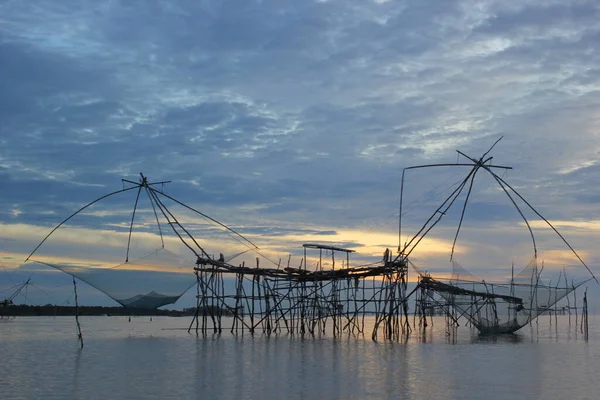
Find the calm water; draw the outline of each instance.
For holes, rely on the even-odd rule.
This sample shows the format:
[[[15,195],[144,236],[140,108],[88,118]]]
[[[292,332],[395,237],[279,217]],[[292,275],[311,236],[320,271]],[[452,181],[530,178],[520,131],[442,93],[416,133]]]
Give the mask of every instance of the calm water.
[[[425,336],[415,335],[406,343],[374,343],[369,338],[319,339],[303,339],[286,335],[275,337],[253,336],[235,337],[227,332],[218,337],[197,337],[183,329],[191,321],[187,318],[134,318],[129,323],[125,317],[91,317],[82,319],[85,348],[79,352],[73,318],[61,317],[18,318],[11,322],[0,322],[0,399],[7,399],[287,399],[598,399],[600,395],[600,319],[590,319],[590,339],[587,343],[572,325],[570,330],[567,317],[559,317],[558,331],[546,315],[533,328],[525,327],[520,335],[484,340],[479,339],[466,328],[461,328],[455,339],[446,336],[442,319],[435,321],[433,328]]]

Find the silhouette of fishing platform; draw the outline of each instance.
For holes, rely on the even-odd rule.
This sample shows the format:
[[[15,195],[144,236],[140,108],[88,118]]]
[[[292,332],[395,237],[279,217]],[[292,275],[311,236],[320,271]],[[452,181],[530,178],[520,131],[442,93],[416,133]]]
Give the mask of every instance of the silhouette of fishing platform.
[[[251,333],[305,335],[362,335],[370,333],[372,339],[398,340],[408,337],[413,329],[425,329],[433,322],[426,319],[434,314],[446,316],[447,331],[454,331],[462,317],[483,334],[513,333],[544,313],[556,316],[560,309],[569,314],[579,309],[587,338],[587,292],[582,307],[570,303],[568,296],[579,287],[595,277],[583,260],[551,223],[546,219],[494,170],[512,168],[493,164],[488,154],[497,142],[478,160],[458,151],[468,162],[449,164],[432,164],[409,167],[403,170],[400,197],[398,253],[394,256],[388,248],[380,261],[364,265],[351,266],[350,257],[354,250],[330,244],[308,243],[303,245],[304,254],[298,267],[291,267],[291,254],[285,264],[270,260],[257,245],[235,230],[156,188],[170,181],[151,182],[141,173],[139,181],[123,180],[129,186],[101,197],[82,207],[54,228],[30,254],[28,261],[57,229],[83,210],[103,199],[126,192],[137,192],[127,240],[125,262],[113,268],[91,270],[77,266],[38,261],[72,275],[76,295],[76,277],[99,289],[124,306],[155,308],[173,303],[191,287],[196,286],[196,311],[188,329],[198,334],[219,333],[226,329],[235,334]],[[534,257],[521,273],[513,274],[509,282],[487,282],[468,273],[453,256],[477,171],[486,171],[497,182],[527,226],[532,240]],[[404,184],[406,172],[416,169],[434,167],[459,167],[468,169],[467,175],[407,243],[401,244]],[[542,269],[537,266],[537,247],[533,231],[522,209],[523,205],[531,210],[559,236],[590,274],[591,278],[576,283],[567,281],[566,271],[553,287],[542,282]],[[410,261],[410,256],[419,244],[446,215],[462,194],[464,199],[450,257],[453,267],[451,279],[439,278],[423,272]],[[258,255],[255,265],[234,264],[222,254],[217,257],[212,256],[179,220],[171,209],[172,204],[183,208],[226,232],[240,244]],[[129,260],[131,239],[141,193],[146,194],[152,208],[162,245],[155,253],[135,260]],[[141,279],[142,275],[150,273],[143,268],[159,261],[171,265],[179,263],[182,280],[169,289],[165,286],[171,279]],[[193,265],[182,263],[181,258],[165,249],[164,226],[195,256]],[[409,269],[416,271],[417,283],[409,290]],[[133,280],[122,279],[132,266],[137,266]],[[555,304],[566,297],[569,304],[561,308]],[[273,267],[260,266],[261,259],[271,263]],[[415,301],[411,313],[408,302],[413,296]],[[373,323],[365,324],[366,317],[373,318]],[[79,323],[79,337],[83,345]]]
[[[260,268],[258,257],[256,267],[236,266],[218,260],[200,257],[194,270],[197,278],[197,310],[210,309],[214,312],[195,316],[189,328],[203,333],[223,331],[222,310],[227,310],[227,316],[233,315],[234,321],[230,328],[231,332],[249,332],[303,334],[316,335],[330,333],[336,336],[344,334],[363,334],[365,330],[365,316],[375,316],[375,324],[371,334],[375,340],[381,332],[387,339],[396,339],[410,331],[407,299],[408,265],[400,260],[393,260],[388,251],[380,263],[375,265],[350,267],[349,255],[354,250],[319,244],[304,244],[304,258],[299,268],[280,265],[276,268]],[[304,260],[308,259],[307,251],[319,251],[316,269],[308,269]],[[229,294],[223,292],[225,276],[232,276],[235,282],[235,291]],[[323,269],[323,254],[331,258],[331,269]],[[335,266],[336,256],[340,252],[343,256],[341,269]]]

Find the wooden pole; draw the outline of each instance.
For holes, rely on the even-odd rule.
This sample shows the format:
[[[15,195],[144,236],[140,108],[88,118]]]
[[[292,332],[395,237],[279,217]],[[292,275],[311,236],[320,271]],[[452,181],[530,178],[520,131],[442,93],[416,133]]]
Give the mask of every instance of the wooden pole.
[[[84,347],[84,343],[79,320],[79,311],[78,298],[76,282],[74,275],[73,278],[74,291],[75,303],[75,315],[76,323],[78,331],[78,340],[82,349]]]

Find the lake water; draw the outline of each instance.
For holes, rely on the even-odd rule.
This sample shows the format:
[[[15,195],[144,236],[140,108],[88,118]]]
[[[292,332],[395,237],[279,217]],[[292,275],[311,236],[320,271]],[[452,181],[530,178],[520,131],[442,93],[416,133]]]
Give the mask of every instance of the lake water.
[[[285,335],[267,337],[261,335],[237,337],[228,332],[218,336],[199,337],[187,333],[189,318],[139,317],[128,322],[127,317],[85,317],[81,319],[85,344],[84,350],[79,350],[74,319],[66,317],[17,318],[10,322],[0,322],[0,399],[425,399],[598,399],[600,395],[600,338],[599,319],[590,317],[590,337],[587,343],[565,316],[558,317],[558,328],[544,315],[538,323],[524,329],[517,335],[486,339],[479,338],[466,327],[460,327],[456,336],[446,336],[443,318],[438,318],[425,335],[415,334],[405,343],[373,342],[368,334],[363,338],[302,338]]]

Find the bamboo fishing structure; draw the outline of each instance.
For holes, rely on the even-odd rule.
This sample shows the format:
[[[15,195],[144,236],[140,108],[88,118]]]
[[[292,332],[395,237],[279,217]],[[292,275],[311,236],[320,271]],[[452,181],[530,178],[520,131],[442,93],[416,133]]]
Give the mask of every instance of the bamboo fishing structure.
[[[582,285],[596,277],[574,249],[549,221],[493,170],[507,170],[511,167],[492,164],[488,154],[500,139],[478,159],[458,151],[468,162],[449,164],[432,164],[408,167],[403,170],[400,190],[399,239],[397,256],[386,249],[381,260],[365,265],[351,266],[350,257],[354,250],[326,243],[307,243],[303,245],[303,256],[298,267],[291,267],[291,254],[285,267],[264,256],[258,246],[235,230],[160,190],[155,186],[169,181],[151,183],[142,173],[138,182],[123,179],[130,186],[101,197],[79,209],[55,227],[29,255],[28,260],[56,230],[81,211],[101,200],[114,195],[138,190],[129,228],[125,263],[129,263],[131,238],[140,196],[144,192],[150,201],[163,248],[165,244],[160,220],[164,221],[179,240],[195,257],[194,273],[196,292],[195,314],[187,330],[199,334],[219,334],[226,330],[234,334],[282,334],[315,336],[329,334],[334,336],[370,334],[370,338],[398,341],[408,337],[413,329],[425,330],[433,324],[433,315],[445,315],[447,333],[452,336],[462,319],[483,334],[511,333],[532,322],[538,315],[547,314],[557,323],[557,314],[575,312],[575,324],[587,338],[588,327],[587,306],[587,290],[583,298],[583,306],[578,309],[576,297],[572,306],[568,296]],[[476,175],[480,170],[489,173],[518,212],[530,234],[533,247],[533,261],[517,276],[512,265],[510,282],[488,282],[476,279],[455,263],[454,253]],[[470,169],[467,175],[410,239],[402,243],[402,213],[405,174],[415,168],[458,167]],[[592,276],[587,280],[569,284],[565,268],[554,286],[541,282],[542,267],[537,267],[538,250],[533,230],[522,209],[523,204],[549,226],[562,240]],[[420,243],[445,216],[462,194],[464,199],[450,255],[454,270],[451,279],[440,279],[423,272],[410,261],[410,256]],[[223,229],[241,244],[258,255],[254,266],[231,264],[221,253],[218,258],[210,255],[167,206],[167,200]],[[126,307],[132,304],[145,304],[156,308],[176,301],[182,294],[167,296],[152,292],[125,299],[114,298]],[[416,284],[409,290],[409,269],[416,271]],[[411,326],[408,301],[414,296]],[[260,266],[261,257],[272,263],[275,267]],[[567,306],[557,306],[558,301],[566,297]],[[79,339],[83,348],[81,330],[77,318]],[[76,285],[73,279],[76,300]]]
[[[392,258],[387,250],[381,263],[368,266],[350,267],[349,256],[354,250],[319,244],[303,244],[305,257],[299,268],[261,268],[257,259],[257,267],[235,266],[222,261],[204,257],[199,258],[195,270],[198,290],[196,313],[188,331],[193,329],[198,333],[220,333],[223,329],[223,317],[233,317],[233,322],[229,328],[232,333],[256,333],[271,334],[286,333],[294,335],[319,335],[329,333],[336,337],[345,334],[365,334],[365,316],[374,316],[375,322],[370,336],[375,340],[379,337],[397,341],[402,336],[410,333],[407,299],[408,265]],[[309,250],[319,250],[319,260],[314,271],[307,268],[306,256]],[[323,269],[322,258],[325,252],[331,257],[333,268]],[[345,255],[345,266],[335,269],[335,260],[338,253]],[[225,278],[235,282],[233,293],[224,292]]]

